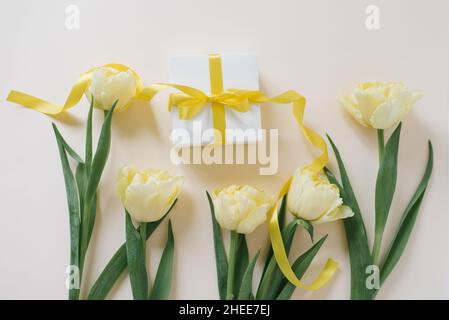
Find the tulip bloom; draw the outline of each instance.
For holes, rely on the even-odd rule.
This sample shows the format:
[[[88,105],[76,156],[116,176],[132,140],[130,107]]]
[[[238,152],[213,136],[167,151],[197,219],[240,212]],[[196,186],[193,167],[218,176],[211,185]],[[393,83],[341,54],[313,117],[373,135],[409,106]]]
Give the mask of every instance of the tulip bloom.
[[[422,97],[422,94],[409,90],[403,83],[361,83],[354,89],[350,95],[344,97],[340,100],[343,106],[351,115],[355,120],[364,126],[377,129],[387,129],[394,126],[403,120],[410,110],[414,103]]]
[[[181,191],[183,181],[183,177],[170,175],[166,170],[154,169],[150,169],[138,170],[133,167],[123,167],[119,174],[116,190],[121,199],[123,205],[129,213],[135,222],[152,222],[161,219],[176,199]]]
[[[96,69],[92,75],[91,83],[85,94],[90,102],[93,96],[95,107],[104,110],[109,110],[114,102],[118,100],[116,110],[121,111],[125,109],[136,93],[136,80],[131,71],[114,73],[106,69]]]
[[[297,217],[311,222],[316,224],[352,217],[354,214],[350,207],[343,205],[343,200],[341,199],[339,190],[337,186],[329,182],[326,176],[321,173],[315,174],[306,169],[298,169],[294,173],[292,182],[287,199],[287,207],[291,213]]]
[[[246,185],[242,186],[232,185],[226,188],[215,189],[213,193],[214,195],[214,201],[215,215],[218,222],[222,228],[244,234],[252,233],[256,228],[266,221],[268,212],[274,203],[274,197],[265,193],[264,191],[254,187]]]

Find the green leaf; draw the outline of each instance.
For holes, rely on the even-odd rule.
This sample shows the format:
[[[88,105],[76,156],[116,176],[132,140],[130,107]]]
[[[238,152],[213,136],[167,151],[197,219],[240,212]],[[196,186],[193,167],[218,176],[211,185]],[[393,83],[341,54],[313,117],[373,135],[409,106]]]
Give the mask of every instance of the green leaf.
[[[281,204],[278,216],[278,222],[281,230],[285,227],[286,219],[286,215],[287,207],[286,202],[287,204],[287,195],[284,195],[281,201]]]
[[[380,165],[376,181],[375,198],[375,237],[372,256],[374,263],[377,263],[381,248],[381,244],[384,231],[388,216],[395,190],[397,177],[397,164],[399,143],[401,127],[401,122],[395,130],[386,144]]]
[[[313,229],[314,231],[313,225],[309,222],[303,219],[295,218],[291,223],[292,231],[286,228],[285,232],[285,236],[283,236],[285,240],[287,253],[291,252],[290,251],[297,225],[306,229],[310,236],[313,243]],[[286,281],[287,281],[285,277],[277,265],[275,259],[273,259],[276,267],[273,273],[273,276],[271,282],[270,288],[265,298],[270,300],[275,299],[280,292],[284,286]]]
[[[89,292],[87,299],[90,300],[101,300],[105,299],[107,295],[120,276],[125,270],[127,266],[126,244],[122,244],[105,267]],[[175,201],[164,216],[164,217],[157,221],[153,222],[147,223],[147,240],[157,228],[160,224],[168,215],[178,200]]]
[[[257,300],[271,299],[275,298],[279,290],[281,284],[284,277],[282,273],[277,264],[274,254],[270,259],[268,266],[264,274],[261,279],[256,297]],[[299,223],[299,219],[293,219],[282,231],[282,236],[287,255],[289,254],[296,230]]]
[[[82,194],[81,192],[80,194],[84,204],[86,203],[87,185],[91,174],[92,158],[93,149],[92,144],[92,122],[94,99],[92,95],[87,121],[86,129],[85,152],[85,187]],[[86,205],[86,207],[82,206],[82,231],[86,236],[82,248],[82,255],[83,261],[87,251],[87,247],[88,247],[95,223],[97,208],[97,192],[95,192],[93,203],[89,205]],[[87,201],[91,201],[88,198]]]
[[[365,284],[366,276],[365,271],[368,266],[372,264],[372,258],[370,253],[366,231],[361,212],[346,171],[345,167],[338,150],[331,138],[327,135],[337,160],[338,165],[341,177],[342,185],[340,185],[335,177],[329,170],[325,171],[330,182],[337,185],[340,190],[340,194],[345,204],[349,206],[354,211],[354,216],[343,220],[348,247],[351,271],[351,299],[355,300],[371,298],[372,292],[366,288]]]
[[[147,277],[145,253],[140,235],[134,226],[130,216],[128,212],[126,212],[126,246],[127,260],[131,285],[134,300],[147,300],[148,296],[148,277]]]
[[[430,140],[428,143],[428,159],[425,172],[415,192],[402,215],[402,219],[397,230],[395,237],[391,244],[389,250],[381,267],[380,276],[380,283],[383,284],[398,262],[405,249],[415,223],[427,186],[433,170],[433,149]]]
[[[225,251],[220,227],[215,217],[214,206],[210,195],[206,190],[207,197],[209,202],[212,221],[213,230],[214,244],[216,263],[217,277],[219,296],[222,301],[226,299],[227,282],[228,268],[227,256]]]
[[[86,165],[83,163],[78,163],[75,173],[75,177],[78,190],[79,199],[80,217],[80,233],[84,222],[85,224],[84,203],[85,199],[84,199],[87,183],[87,178],[88,180],[86,169]],[[80,272],[82,272],[84,268],[83,267],[83,260],[80,256]],[[81,251],[80,254],[81,256]]]
[[[279,225],[281,230],[285,227],[286,215],[287,208],[286,205],[287,200],[287,196],[285,194],[282,199],[280,208],[278,216]],[[273,251],[272,249],[271,242],[270,242],[268,247],[268,251],[265,260],[264,269],[263,267],[262,277],[263,277],[265,273],[273,255]]]
[[[317,242],[307,251],[302,255],[296,259],[292,266],[292,268],[298,278],[301,279],[304,274],[305,273],[327,237],[328,235],[324,236]],[[296,289],[295,285],[291,284],[289,281],[285,281],[285,283],[280,293],[276,298],[278,300],[288,300]]]
[[[158,268],[153,288],[150,297],[151,300],[163,300],[168,299],[170,292],[172,281],[173,266],[174,254],[174,248],[175,242],[172,229],[171,221],[169,221],[168,228],[168,236],[167,240]]]
[[[308,233],[312,242],[313,242],[314,228],[311,222],[308,221],[300,218],[295,218],[298,220],[298,224],[305,229]]]
[[[245,235],[243,234],[238,234],[238,241],[236,255],[236,262],[234,274],[234,296],[237,297],[239,293],[239,290],[241,286],[242,280],[249,263],[249,253]]]
[[[254,268],[260,253],[260,249],[248,265],[244,273],[241,283],[240,289],[238,295],[237,294],[238,300],[249,300],[252,294],[252,282],[254,270]]]
[[[122,244],[110,260],[90,290],[87,299],[90,300],[104,300],[111,289],[120,276],[125,270],[127,266],[126,244]]]
[[[335,184],[339,189],[341,197],[344,193],[344,190],[342,186],[336,177],[331,170],[330,170],[326,167],[324,167],[323,170],[328,179],[330,183]]]
[[[93,109],[94,99],[92,94],[91,101],[87,121],[86,132],[85,153],[85,154],[86,171],[88,175],[90,173],[90,169],[92,162],[92,121]]]
[[[116,101],[105,117],[102,127],[95,154],[92,164],[87,183],[84,204],[84,219],[85,223],[82,224],[81,237],[81,260],[83,261],[87,251],[91,236],[95,221],[96,209],[96,204],[97,190],[100,180],[103,171],[109,154],[111,141],[111,125],[113,113],[118,102]]]
[[[79,163],[76,168],[75,175],[76,182],[79,196],[80,206],[81,211],[80,214],[81,218],[83,216],[82,211],[84,203],[84,196],[87,182],[86,167],[84,163]]]
[[[62,145],[64,149],[67,153],[69,155],[76,161],[79,163],[84,163],[84,162],[80,156],[75,152],[65,140],[54,123],[52,123],[53,129],[55,133],[57,141]]]
[[[65,147],[68,146],[60,134],[55,124],[52,125],[55,133],[62,167],[65,184],[67,199],[69,213],[70,235],[70,265],[80,267],[79,247],[80,227],[80,216],[79,201],[76,182],[68,161]],[[69,300],[75,300],[79,299],[79,289],[69,289]]]

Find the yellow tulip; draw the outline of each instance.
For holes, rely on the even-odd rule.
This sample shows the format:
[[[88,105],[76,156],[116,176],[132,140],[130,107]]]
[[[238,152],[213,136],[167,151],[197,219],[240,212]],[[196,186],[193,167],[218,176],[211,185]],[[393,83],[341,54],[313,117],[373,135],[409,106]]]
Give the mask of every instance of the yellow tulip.
[[[246,185],[242,186],[232,185],[226,188],[215,189],[213,193],[214,197],[213,202],[214,202],[215,216],[218,222],[222,228],[244,234],[248,234],[252,232],[259,226],[266,221],[268,211],[274,205],[274,197],[265,193],[264,191],[254,187]]]
[[[340,100],[345,109],[351,114],[353,118],[361,124],[367,127],[379,129],[387,129],[399,123],[409,112],[414,103],[422,97],[422,94],[409,90],[403,83],[362,83],[357,86],[350,95],[344,97]]]
[[[149,222],[156,221],[162,218],[176,199],[180,193],[183,181],[183,177],[170,175],[166,170],[154,169],[150,169],[138,170],[133,167],[123,167],[120,171],[117,183],[116,190],[117,194],[119,195],[124,206],[135,222]]]
[[[310,170],[298,168],[294,173],[290,189],[287,198],[287,207],[290,212],[297,217],[317,224],[346,218],[354,215],[353,211],[347,206],[343,204],[338,187],[330,183],[324,173],[314,174]]]
[[[136,93],[136,80],[131,71],[123,72],[113,73],[107,69],[96,69],[92,75],[91,83],[85,94],[89,101],[90,101],[93,95],[94,101],[94,106],[99,109],[108,110],[112,107],[113,103],[118,100],[116,111],[121,111],[125,109]]]

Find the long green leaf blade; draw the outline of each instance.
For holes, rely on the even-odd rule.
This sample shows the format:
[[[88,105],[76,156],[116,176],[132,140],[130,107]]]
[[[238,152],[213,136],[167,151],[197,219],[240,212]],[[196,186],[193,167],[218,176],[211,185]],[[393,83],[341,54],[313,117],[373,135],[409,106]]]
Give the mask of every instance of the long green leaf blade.
[[[78,165],[83,173],[77,174],[77,180],[82,181],[81,185],[83,189],[79,189],[81,208],[81,217],[82,229],[87,230],[87,235],[88,239],[87,242],[89,242],[93,230],[96,217],[97,205],[97,195],[96,193],[93,202],[95,204],[88,206],[84,207],[88,182],[91,169],[92,161],[92,122],[94,99],[92,95],[87,121],[86,129],[85,150],[85,165]],[[85,210],[90,210],[86,214]]]
[[[87,195],[86,199],[88,203],[92,203],[104,168],[109,154],[111,141],[111,126],[113,113],[117,104],[117,100],[107,114],[104,120],[99,138],[95,155],[92,161],[92,166],[87,187]]]
[[[249,263],[249,252],[245,235],[243,234],[238,234],[238,242],[236,256],[236,261],[234,275],[234,297],[238,296],[242,281],[244,275]]]
[[[228,267],[226,252],[224,247],[223,240],[220,227],[216,219],[215,214],[213,202],[209,193],[206,190],[207,197],[209,202],[212,221],[213,231],[214,244],[216,263],[217,277],[219,296],[221,300],[226,300],[227,281]]]
[[[286,215],[287,208],[286,204],[287,200],[287,196],[285,195],[282,199],[280,208],[278,216],[279,225],[281,230],[285,227]],[[270,242],[265,260],[264,269],[263,267],[262,277],[263,277],[265,273],[273,255],[273,252],[272,247]]]
[[[96,281],[89,292],[87,299],[90,300],[101,300],[105,299],[110,291],[121,275],[127,267],[126,244],[127,243],[123,243],[119,248],[105,267]],[[160,224],[168,215],[178,200],[175,201],[164,216],[164,217],[157,221],[148,223],[147,226],[147,240],[157,228]]]
[[[174,254],[174,250],[175,242],[172,229],[171,221],[169,221],[168,228],[168,236],[166,244],[160,261],[155,279],[154,284],[150,297],[151,300],[163,300],[168,299],[170,293],[172,281],[173,266]]]
[[[303,219],[297,218],[298,224],[305,229],[308,233],[312,242],[313,242],[314,232],[314,228],[311,222],[308,221]]]
[[[284,277],[282,273],[277,264],[276,260],[274,256],[272,256],[269,261],[268,266],[264,274],[261,279],[256,297],[257,300],[266,299],[273,299],[277,294],[279,290],[281,284]],[[291,248],[295,233],[296,233],[297,227],[300,223],[298,219],[295,219],[282,229],[282,233],[283,243],[284,243],[287,254],[289,253]]]
[[[81,209],[80,216],[81,218],[83,215],[82,211],[84,204],[84,196],[87,182],[86,167],[84,163],[79,163],[76,168],[75,175],[76,182],[79,194],[80,208]]]
[[[75,152],[73,148],[70,147],[70,146],[65,140],[59,130],[54,123],[52,123],[53,129],[55,133],[58,143],[60,143],[63,147],[67,153],[69,155],[76,161],[79,163],[84,163],[84,162],[80,156]]]
[[[134,300],[147,300],[148,296],[148,278],[146,268],[145,253],[140,236],[140,233],[135,228],[128,212],[126,212],[126,246],[127,260],[131,285]]]
[[[278,217],[279,225],[281,229],[282,230],[285,226],[286,220],[287,202],[287,195],[284,195],[281,201],[281,204]]]
[[[80,231],[81,233],[82,226],[85,220],[84,208],[85,194],[87,183],[87,178],[88,180],[86,169],[86,165],[83,163],[78,163],[75,173],[75,177],[78,190],[79,199],[80,217]],[[83,269],[83,265],[81,265],[80,267],[81,272]]]
[[[65,184],[67,199],[69,214],[70,236],[70,265],[80,268],[79,249],[80,223],[80,216],[79,201],[76,182],[72,171],[69,164],[65,148],[66,144],[59,132],[55,124],[52,125],[55,133],[62,167]],[[77,289],[75,283],[75,288],[69,290],[69,300],[79,299],[79,283]]]
[[[90,174],[90,169],[92,162],[92,155],[93,151],[92,144],[93,144],[92,139],[92,123],[93,109],[94,99],[92,95],[87,121],[86,132],[85,152],[85,156],[86,170],[87,174]]]
[[[280,293],[286,282],[288,281],[283,274],[279,268],[276,263],[276,266],[271,283],[270,289],[266,298],[271,300],[276,298]],[[285,238],[288,245],[286,247],[288,254],[290,251],[296,229],[296,225],[303,227],[308,233],[313,244],[313,239],[314,229],[313,225],[309,222],[302,219],[296,218],[291,222],[295,225],[293,231],[286,230]],[[291,235],[288,233],[292,233]]]
[[[242,278],[241,284],[239,292],[237,296],[239,301],[240,300],[249,300],[252,294],[252,282],[254,270],[254,268],[260,253],[260,249],[248,265],[246,269]]]
[[[377,176],[375,194],[375,238],[373,250],[373,255],[374,263],[377,263],[377,259],[380,253],[381,247],[381,242],[388,217],[395,190],[397,178],[397,172],[398,152],[401,127],[401,122],[392,134],[385,147],[382,159]]]
[[[324,242],[327,238],[328,235],[324,236],[317,242],[307,251],[302,255],[296,259],[292,266],[292,268],[298,278],[301,279],[304,274],[307,270],[316,255]],[[282,289],[276,299],[279,300],[289,300],[296,288],[296,287],[288,281],[286,281]]]
[[[105,117],[98,142],[96,151],[93,159],[91,168],[88,179],[84,202],[84,223],[82,224],[81,237],[81,256],[82,264],[86,254],[90,240],[95,221],[96,211],[96,205],[97,189],[109,154],[111,142],[111,125],[113,113],[118,102],[116,101]]]
[[[433,149],[430,140],[428,143],[428,159],[425,172],[415,192],[403,213],[401,221],[397,230],[395,238],[392,242],[389,250],[381,267],[380,278],[381,286],[399,261],[401,256],[405,249],[415,223],[425,192],[433,170]]]
[[[365,282],[366,278],[365,270],[372,262],[371,254],[369,248],[367,235],[361,212],[356,197],[354,193],[341,156],[336,146],[328,134],[327,136],[334,152],[339,168],[342,184],[340,185],[333,174],[329,171],[325,171],[330,182],[339,186],[341,196],[345,204],[349,206],[354,211],[354,216],[343,220],[348,247],[350,260],[351,274],[351,299],[357,300],[362,299],[371,299],[372,292],[366,288]]]

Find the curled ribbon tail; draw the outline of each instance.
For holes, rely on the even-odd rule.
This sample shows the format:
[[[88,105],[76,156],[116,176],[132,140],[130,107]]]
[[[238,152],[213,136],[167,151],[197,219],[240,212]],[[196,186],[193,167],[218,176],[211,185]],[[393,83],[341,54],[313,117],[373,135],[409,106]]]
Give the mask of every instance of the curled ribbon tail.
[[[295,119],[299,125],[301,130],[308,141],[312,145],[322,151],[321,155],[316,158],[309,164],[306,167],[314,173],[318,173],[324,168],[328,161],[328,154],[326,142],[324,140],[318,133],[308,127],[304,125],[304,120],[303,120],[305,108],[305,99],[301,98],[293,101],[293,112]]]
[[[6,100],[35,110],[48,115],[56,115],[77,105],[88,89],[94,72],[99,69],[103,69],[108,75],[114,74],[114,72],[124,72],[130,70],[132,73],[136,81],[136,94],[135,98],[139,96],[145,88],[139,76],[130,68],[124,65],[116,63],[110,63],[102,66],[93,68],[83,73],[77,80],[71,89],[65,101],[64,105],[59,105],[22,92],[12,90],[9,94]]]
[[[288,280],[296,286],[308,290],[317,290],[326,284],[333,276],[338,268],[338,263],[330,258],[316,279],[309,285],[303,284],[292,269],[290,265],[283,241],[278,219],[277,206],[279,201],[288,193],[292,179],[290,178],[281,190],[275,205],[274,205],[269,214],[269,231],[273,249],[274,255],[281,271]],[[316,132],[304,124],[304,114],[306,101],[304,97],[295,91],[289,90],[273,98],[267,100],[267,102],[282,103],[280,104],[292,103],[293,115],[307,141],[312,145],[322,151],[321,155],[317,157],[310,163],[306,167],[313,172],[317,173],[322,170],[328,161],[328,157],[327,146],[323,138]]]
[[[55,115],[59,113],[63,110],[63,106],[57,105],[36,97],[19,91],[12,90],[6,99],[7,101],[19,104],[25,107],[30,108],[42,113],[49,115]]]
[[[307,290],[318,290],[330,281],[338,268],[338,263],[332,259],[328,259],[325,265],[315,280],[310,284],[304,284],[296,275],[290,265],[283,241],[281,232],[278,220],[277,207],[278,202],[287,194],[291,183],[291,179],[289,179],[282,189],[275,204],[269,213],[268,220],[269,218],[269,231],[274,255],[281,271],[288,280],[297,287]]]

